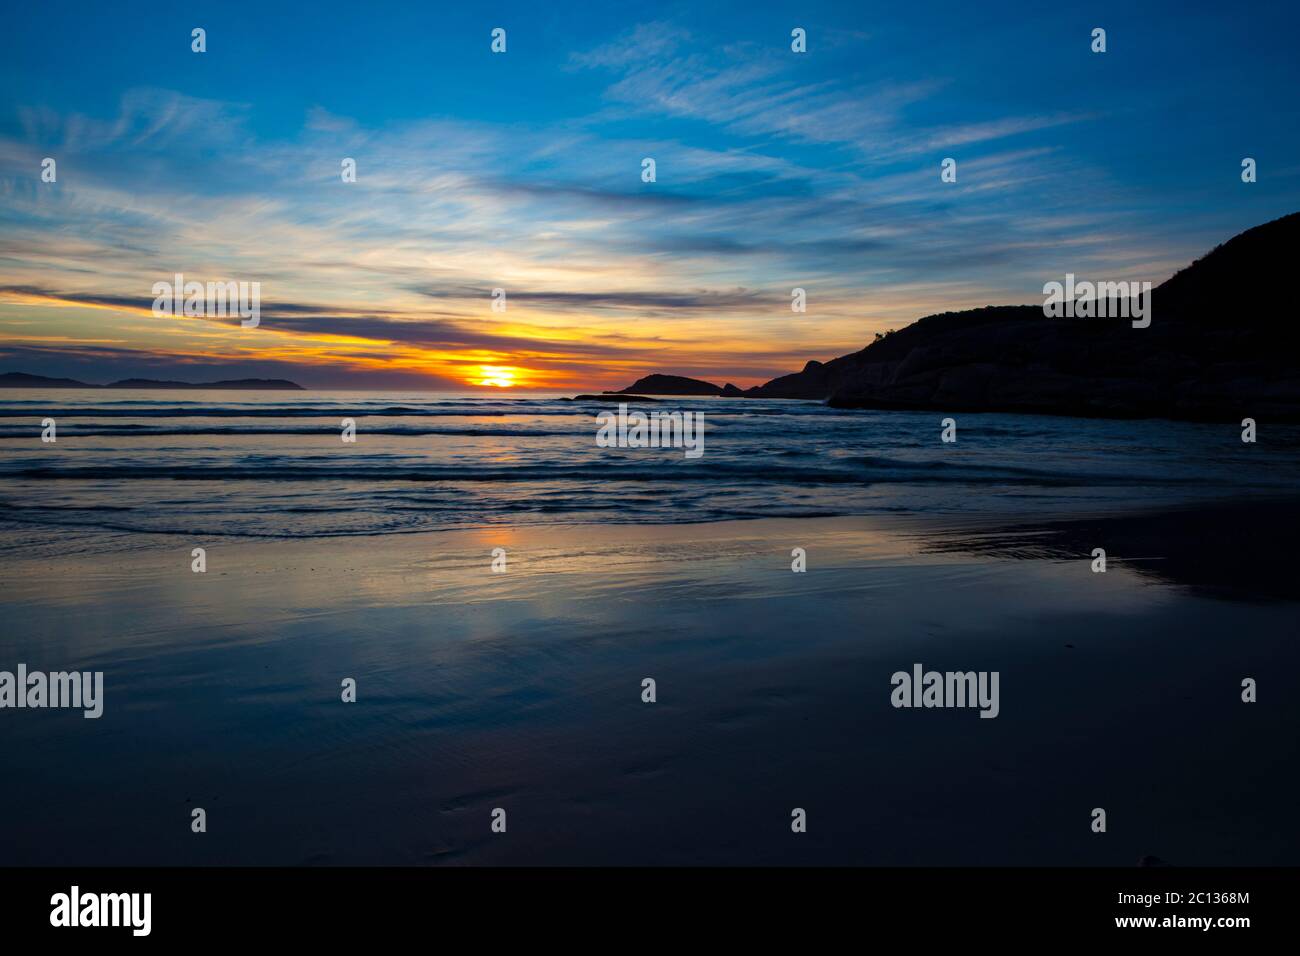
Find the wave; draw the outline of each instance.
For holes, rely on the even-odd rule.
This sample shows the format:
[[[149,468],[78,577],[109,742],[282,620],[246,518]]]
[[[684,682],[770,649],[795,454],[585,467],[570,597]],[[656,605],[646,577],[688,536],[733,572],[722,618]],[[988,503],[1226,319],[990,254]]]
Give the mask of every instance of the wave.
[[[419,416],[437,417],[444,416],[504,417],[510,415],[519,415],[518,411],[477,409],[469,406],[463,406],[452,409],[400,406],[389,406],[380,408],[339,406],[293,406],[223,407],[217,406],[186,408],[174,406],[164,407],[151,406],[142,408],[100,407],[73,407],[57,409],[28,409],[0,408],[0,418],[29,417],[38,414],[44,417],[63,418],[192,418],[198,417],[275,418],[361,416],[381,416],[386,417]],[[548,412],[540,409],[529,414],[561,414],[559,410]]]
[[[72,425],[60,427],[60,437],[143,437],[278,435],[338,435],[338,425],[315,427],[215,426],[179,427],[128,425],[101,427]],[[572,431],[500,427],[477,427],[473,426],[453,427],[387,426],[373,427],[358,423],[358,433],[364,435],[408,436],[457,435],[476,437],[570,437],[584,433]],[[11,429],[0,432],[0,439],[30,440],[33,432],[29,427],[20,431]]]
[[[23,543],[42,524],[58,530],[51,538],[75,548],[98,528],[114,548],[135,533],[277,538],[408,533],[509,523],[687,523],[736,519],[900,512],[946,514],[1064,509],[1290,488],[1300,473],[1300,431],[1271,430],[1268,444],[1244,452],[1232,432],[1197,424],[1089,421],[989,414],[963,416],[960,445],[940,445],[937,416],[926,413],[838,410],[817,403],[683,398],[640,410],[703,410],[708,442],[703,459],[687,460],[680,449],[596,449],[593,415],[612,409],[608,403],[496,398],[432,401],[395,393],[379,396],[316,396],[298,401],[276,395],[259,404],[224,396],[211,406],[170,395],[155,403],[51,397],[54,409],[8,397],[0,411],[0,519]],[[338,443],[338,423],[347,416],[358,420],[359,445]],[[38,424],[44,416],[59,421],[59,443],[40,445]]]
[[[462,405],[440,407],[395,405],[382,407],[335,405],[255,406],[163,407],[153,406],[138,408],[110,407],[105,406],[53,408],[35,406],[31,408],[0,407],[0,418],[22,418],[45,417],[74,419],[89,418],[247,418],[430,417],[512,417],[547,416],[592,417],[597,410],[611,410],[608,403],[575,403],[561,406],[554,404],[505,408]],[[666,400],[650,409],[674,410],[688,404],[691,409],[705,411],[711,416],[722,417],[755,414],[750,410],[701,407],[703,403],[684,399],[680,402]]]
[[[170,401],[165,404],[99,402],[95,404],[51,406],[49,402],[11,403],[0,407],[0,418],[26,418],[37,416],[80,418],[146,418],[245,417],[249,418],[363,416],[405,416],[454,417],[459,416],[524,417],[532,415],[592,416],[601,411],[616,411],[617,404],[609,401],[535,400],[427,403],[421,404],[397,403],[378,404],[350,401],[275,403],[238,403],[210,404]],[[697,396],[661,397],[652,405],[637,405],[636,409],[647,412],[688,408],[716,418],[763,418],[816,417],[831,421],[850,421],[865,423],[876,419],[879,413],[830,409],[819,403],[805,402],[786,405],[768,400],[763,403],[737,400],[729,401]]]
[[[301,456],[290,463],[271,461],[256,464],[208,465],[117,464],[13,467],[0,472],[9,479],[39,481],[136,480],[299,482],[333,481],[340,482],[647,482],[769,484],[860,484],[874,481],[948,484],[1001,483],[1037,484],[1045,487],[1105,484],[1147,484],[1176,485],[1201,483],[1204,478],[1184,475],[1078,474],[1011,466],[976,465],[939,461],[915,462],[877,457],[857,459],[853,469],[834,469],[763,464],[759,469],[742,461],[698,463],[668,457],[657,467],[625,465],[615,460],[582,466],[533,465],[505,468],[400,464],[389,460],[338,465],[303,466]],[[323,456],[334,463],[338,456]]]

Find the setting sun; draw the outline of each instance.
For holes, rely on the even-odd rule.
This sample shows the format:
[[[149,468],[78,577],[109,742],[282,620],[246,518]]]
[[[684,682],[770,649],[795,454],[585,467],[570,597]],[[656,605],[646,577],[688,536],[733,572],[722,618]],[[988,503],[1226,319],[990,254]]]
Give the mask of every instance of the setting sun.
[[[511,387],[517,384],[517,377],[518,369],[511,367],[481,365],[479,369],[479,377],[472,383],[481,386],[491,386],[505,388]]]

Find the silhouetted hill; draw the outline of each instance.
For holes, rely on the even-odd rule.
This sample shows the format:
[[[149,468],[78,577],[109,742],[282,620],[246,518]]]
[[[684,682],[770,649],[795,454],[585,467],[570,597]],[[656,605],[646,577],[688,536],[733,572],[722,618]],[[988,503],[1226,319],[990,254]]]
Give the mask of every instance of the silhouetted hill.
[[[223,389],[246,390],[303,390],[301,386],[288,380],[274,379],[249,379],[225,380],[203,383],[189,383],[177,381],[156,380],[133,378],[113,382],[103,387],[108,388],[157,389]]]
[[[79,381],[63,378],[55,378],[18,372],[0,373],[0,387],[21,388],[91,388],[96,387]]]
[[[1133,329],[1128,318],[1048,318],[1040,305],[1001,306],[928,316],[858,351],[824,363],[810,361],[803,370],[748,390],[746,396],[824,399],[839,407],[1025,412],[1106,417],[1165,417],[1181,419],[1236,420],[1247,416],[1300,422],[1300,374],[1295,357],[1300,338],[1293,318],[1294,304],[1284,289],[1291,252],[1300,240],[1299,212],[1252,229],[1229,240],[1151,291],[1151,326]]]
[[[679,395],[719,395],[724,389],[711,383],[686,377],[660,374],[651,374],[640,379],[626,388],[616,392],[605,392],[605,394],[639,393],[644,394]]]
[[[1300,213],[1295,213],[1250,229],[1230,239],[1177,273],[1157,289],[1164,309],[1191,321],[1218,319],[1225,311],[1242,313],[1253,322],[1291,325],[1294,321],[1286,312],[1274,311],[1280,300],[1277,290],[1294,265],[1294,248],[1300,233]]]
[[[135,378],[121,380],[105,385],[90,384],[70,379],[55,378],[18,372],[0,373],[0,387],[41,388],[119,388],[142,389],[232,389],[255,390],[303,390],[301,386],[288,380],[274,379],[248,379],[226,380],[204,383],[193,383]]]

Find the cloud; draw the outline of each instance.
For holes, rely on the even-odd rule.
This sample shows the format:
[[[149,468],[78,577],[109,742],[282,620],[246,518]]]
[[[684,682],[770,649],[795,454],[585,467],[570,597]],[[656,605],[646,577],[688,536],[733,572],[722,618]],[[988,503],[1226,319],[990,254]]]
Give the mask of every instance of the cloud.
[[[772,295],[750,290],[681,292],[649,291],[539,291],[510,289],[507,300],[516,302],[552,304],[576,308],[603,308],[669,310],[676,309],[717,311],[735,309],[751,310],[756,307],[770,303]],[[442,298],[449,294],[459,296],[459,292],[448,293],[442,290],[428,289],[421,293],[433,298]]]
[[[846,146],[875,163],[935,149],[988,142],[1090,118],[1095,114],[1059,112],[1039,115],[1016,115],[929,129],[907,120],[906,110],[947,90],[952,82],[941,77],[867,83],[833,79],[808,82],[794,66],[795,58],[781,47],[738,42],[720,48],[691,49],[689,34],[662,23],[641,24],[617,40],[569,58],[573,68],[598,68],[615,74],[615,80],[605,91],[606,98],[645,113],[702,120],[737,134],[756,137],[774,136],[810,143]],[[865,35],[838,37],[835,45],[864,42]]]
[[[738,369],[808,353],[861,344],[878,328],[946,307],[1021,300],[1069,255],[1075,272],[1099,262],[1175,260],[1166,241],[1156,253],[1132,224],[1142,201],[1054,139],[1097,115],[1087,110],[943,111],[954,82],[944,75],[892,73],[810,68],[781,45],[718,41],[658,20],[569,55],[564,80],[582,91],[572,115],[511,115],[502,119],[352,117],[314,104],[274,127],[256,106],[149,88],[127,89],[107,117],[23,107],[0,141],[0,324],[11,330],[39,318],[67,334],[121,340],[134,349],[253,362],[260,349],[281,356],[299,348],[312,369],[334,360],[344,368],[452,375],[460,363],[525,361],[537,369],[606,372],[671,361],[698,367],[701,355]],[[154,322],[148,289],[177,271],[195,279],[261,281],[265,336],[232,336],[232,322]],[[787,297],[792,286],[807,287],[816,319],[792,324]],[[947,149],[959,153],[960,182],[941,185],[936,161]],[[49,151],[59,156],[59,182],[44,185],[31,172]],[[836,42],[859,63],[864,37],[847,29]],[[490,313],[490,289],[507,289],[509,311]],[[653,155],[660,181],[641,183],[640,163]],[[339,178],[344,155],[358,161],[355,184]],[[1105,198],[1080,214],[1082,196]]]
[[[663,20],[635,25],[632,30],[617,39],[600,45],[588,51],[571,53],[569,61],[571,68],[625,68],[635,63],[660,60],[673,54],[691,35],[685,30]]]

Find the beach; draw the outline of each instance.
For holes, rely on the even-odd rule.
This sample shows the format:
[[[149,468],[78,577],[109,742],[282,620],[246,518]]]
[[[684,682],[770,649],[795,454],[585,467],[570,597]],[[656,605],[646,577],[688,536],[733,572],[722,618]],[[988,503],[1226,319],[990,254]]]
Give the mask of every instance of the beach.
[[[103,717],[89,721],[73,710],[6,713],[6,785],[0,792],[3,863],[232,865],[449,864],[1133,865],[1150,856],[1181,865],[1271,865],[1300,859],[1300,828],[1293,823],[1300,689],[1294,591],[1242,588],[1234,555],[1200,556],[1204,539],[1234,540],[1263,564],[1284,561],[1290,502],[1114,512],[1091,518],[1087,537],[1113,543],[1106,573],[1062,526],[1072,517],[869,515],[650,524],[515,524],[411,533],[260,539],[130,533],[130,548],[54,525],[6,528],[3,666],[104,671]],[[984,720],[976,709],[900,709],[890,705],[890,675],[914,667],[1000,673],[1000,713]],[[1244,677],[1258,680],[1258,703],[1241,701]],[[1175,537],[1160,531],[1170,520],[1203,532]],[[192,809],[206,810],[207,833],[190,831]],[[192,546],[206,548],[206,571],[192,571]],[[806,810],[807,832],[791,832],[793,809]],[[1096,807],[1108,812],[1105,834],[1089,827]],[[493,809],[506,810],[506,833],[490,830]],[[806,572],[791,571],[794,548],[806,549]],[[356,680],[356,702],[341,700],[344,679]],[[643,702],[643,679],[655,680],[656,701]],[[505,549],[506,570],[492,571],[496,548]],[[1215,589],[1216,565],[1235,587]]]
[[[57,935],[330,947],[484,925],[495,944],[582,913],[574,938],[689,937],[714,924],[744,949],[742,899],[763,944],[807,935],[1003,941],[1277,930],[1300,859],[1300,585],[1300,333],[1285,286],[1300,238],[1295,4],[881,5],[555,5],[275,4],[202,5],[12,4],[0,45],[0,454],[0,922],[8,938]]]

